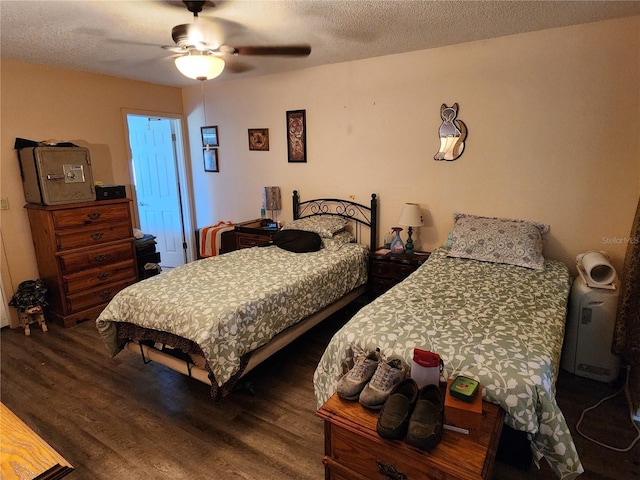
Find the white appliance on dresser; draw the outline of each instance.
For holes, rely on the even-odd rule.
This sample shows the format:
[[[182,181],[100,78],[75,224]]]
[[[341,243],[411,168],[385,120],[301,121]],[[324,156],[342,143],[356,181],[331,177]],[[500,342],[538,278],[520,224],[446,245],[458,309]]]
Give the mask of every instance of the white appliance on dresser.
[[[574,281],[570,295],[561,366],[565,370],[576,375],[604,382],[611,382],[618,377],[621,363],[619,357],[611,353],[611,349],[618,302],[619,292],[615,285],[616,273],[603,252],[589,252],[577,257],[579,275]]]

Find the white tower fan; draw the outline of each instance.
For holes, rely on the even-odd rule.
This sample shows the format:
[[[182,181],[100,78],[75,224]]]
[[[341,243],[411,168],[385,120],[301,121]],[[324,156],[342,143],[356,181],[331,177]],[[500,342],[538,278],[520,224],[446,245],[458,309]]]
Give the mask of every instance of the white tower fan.
[[[570,295],[561,366],[565,370],[573,374],[603,382],[611,382],[617,378],[620,370],[620,358],[611,352],[619,292],[615,285],[616,273],[603,252],[588,252],[577,257],[577,267],[580,274],[574,281]]]

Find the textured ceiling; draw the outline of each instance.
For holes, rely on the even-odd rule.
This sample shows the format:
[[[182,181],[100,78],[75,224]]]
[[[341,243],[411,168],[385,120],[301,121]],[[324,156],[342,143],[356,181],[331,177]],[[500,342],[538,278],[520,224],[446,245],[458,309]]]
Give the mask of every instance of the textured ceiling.
[[[236,45],[311,44],[312,54],[305,58],[257,57],[246,56],[225,57],[228,67],[216,81],[273,73],[327,64],[437,47],[532,31],[640,14],[640,1],[503,1],[285,0],[215,0],[215,6],[209,1],[199,17],[206,27],[209,42]],[[172,61],[172,53],[159,47],[173,44],[171,30],[176,24],[192,23],[193,16],[180,1],[28,1],[0,0],[0,55],[5,58],[176,86],[186,86],[198,84],[178,73]]]

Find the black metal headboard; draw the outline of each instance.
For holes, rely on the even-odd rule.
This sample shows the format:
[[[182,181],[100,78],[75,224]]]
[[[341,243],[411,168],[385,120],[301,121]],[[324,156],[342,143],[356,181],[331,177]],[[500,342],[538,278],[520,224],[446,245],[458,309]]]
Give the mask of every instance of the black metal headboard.
[[[298,191],[294,189],[293,194],[293,216],[294,220],[318,215],[332,215],[342,217],[354,222],[356,226],[354,234],[359,241],[360,226],[369,227],[370,237],[370,241],[369,246],[371,251],[376,249],[377,238],[378,204],[376,193],[371,194],[370,207],[348,200],[329,198],[314,199],[302,202],[300,201]]]

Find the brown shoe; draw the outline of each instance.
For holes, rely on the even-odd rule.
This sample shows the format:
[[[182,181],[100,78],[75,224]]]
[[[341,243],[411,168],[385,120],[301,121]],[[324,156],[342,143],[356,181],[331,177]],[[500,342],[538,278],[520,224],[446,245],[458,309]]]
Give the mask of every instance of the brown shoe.
[[[439,387],[435,385],[427,385],[420,390],[416,404],[408,425],[408,431],[406,439],[407,443],[423,450],[429,450],[436,446],[442,439],[444,414],[444,399]]]
[[[389,397],[384,404],[377,422],[376,430],[382,438],[391,439],[402,439],[406,433],[410,417],[417,399],[419,390],[415,381],[410,378],[405,378],[393,388]]]

